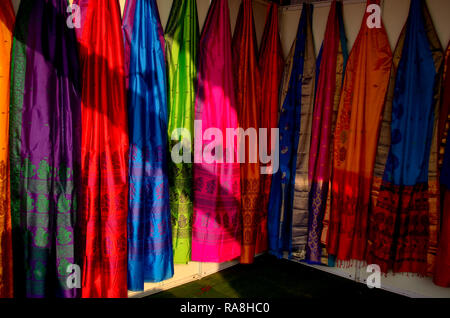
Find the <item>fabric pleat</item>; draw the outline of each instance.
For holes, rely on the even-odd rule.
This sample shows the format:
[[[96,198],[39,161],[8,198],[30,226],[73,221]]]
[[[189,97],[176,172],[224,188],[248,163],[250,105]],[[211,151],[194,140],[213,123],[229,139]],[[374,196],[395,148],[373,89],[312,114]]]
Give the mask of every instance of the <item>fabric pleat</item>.
[[[241,216],[242,230],[241,263],[249,264],[253,263],[256,250],[257,239],[262,235],[258,232],[260,220],[258,218],[261,204],[260,199],[260,186],[261,178],[258,141],[261,111],[261,77],[257,59],[257,43],[253,17],[252,0],[243,0],[240,7],[232,45],[235,89],[236,93],[236,105],[238,112],[239,127],[249,133],[253,132],[248,139],[243,135],[239,150],[245,153],[245,162],[241,164]]]
[[[127,298],[127,224],[128,202],[128,154],[129,150],[125,71],[124,66],[124,50],[121,23],[120,6],[117,0],[103,0],[93,1],[79,0],[74,2],[80,6],[84,18],[79,35],[80,56],[83,82],[82,97],[82,182],[83,186],[80,223],[82,263],[82,298]]]
[[[12,218],[13,219],[15,296],[20,297],[40,298],[49,297],[71,298],[79,296],[79,290],[68,285],[68,276],[72,273],[69,266],[78,263],[75,257],[75,244],[79,238],[75,233],[78,216],[78,205],[80,186],[78,178],[80,171],[81,92],[80,73],[75,32],[66,26],[67,15],[67,1],[63,0],[29,1],[21,1],[16,22],[12,58],[10,125],[10,151]]]
[[[335,256],[337,260],[346,261],[353,259],[364,260],[366,246],[370,196],[374,164],[381,120],[389,79],[392,60],[392,54],[387,34],[383,25],[379,28],[369,28],[366,21],[372,13],[370,11],[365,13],[360,31],[349,57],[347,64],[334,136],[333,172],[330,222],[326,247],[328,254]],[[380,5],[380,0],[367,0],[367,7],[373,4]]]
[[[367,258],[368,263],[379,265],[385,274],[390,268],[395,272],[408,272],[426,275],[428,271],[428,250],[430,238],[430,203],[429,178],[430,155],[437,124],[436,115],[437,93],[439,84],[439,61],[435,62],[433,54],[439,52],[439,48],[431,50],[430,27],[425,1],[419,0],[412,0],[408,20],[405,27],[404,39],[400,43],[403,47],[397,71],[393,96],[390,148],[385,165],[383,179],[374,209],[371,215],[369,231]]]
[[[268,220],[269,252],[281,259],[286,251],[292,257],[292,229],[293,207],[296,178],[297,162],[297,158],[300,140],[302,115],[302,101],[303,77],[305,65],[305,54],[307,47],[307,30],[311,24],[312,10],[312,6],[308,4],[304,4],[299,24],[296,38],[291,51],[290,57],[286,65],[285,72],[284,81],[282,89],[282,106],[280,112],[279,126],[280,132],[279,143],[280,166],[278,171],[273,174],[268,209]],[[286,76],[286,72],[290,73],[290,76]]]
[[[10,0],[0,2],[0,298],[13,298],[13,272],[12,235],[10,207],[10,192],[9,149],[9,120],[10,98],[10,77],[11,57],[12,41],[15,16],[14,10]]]
[[[195,86],[197,75],[197,58],[199,39],[199,31],[196,0],[174,0],[165,32],[168,85],[168,131],[170,150],[177,150],[176,145],[181,143],[183,147],[179,155],[182,157],[188,155],[187,159],[180,163],[176,163],[172,160],[169,161],[170,203],[172,223],[174,263],[186,264],[190,261],[191,251],[193,204],[193,172],[192,168],[195,104]],[[177,132],[181,129],[188,132],[188,136],[183,137],[182,133]]]
[[[279,102],[281,83],[283,75],[284,64],[283,53],[281,45],[279,26],[279,18],[278,11],[279,7],[276,3],[272,2],[268,4],[266,20],[259,55],[259,63],[261,78],[261,95],[260,128],[267,130],[267,142],[261,139],[261,134],[259,144],[265,144],[265,153],[272,155],[276,155],[276,143],[275,136],[272,135],[272,129],[278,129],[278,124]],[[267,251],[268,247],[268,237],[267,222],[268,208],[274,163],[266,163],[260,162],[261,168],[267,169],[265,174],[261,174],[260,180],[261,192],[260,199],[261,201],[258,213],[256,227],[257,227],[256,250],[257,254]],[[292,65],[292,57],[290,60]]]
[[[130,53],[129,69],[128,108],[130,149],[129,156],[129,181],[128,224],[128,289],[132,291],[143,291],[145,282],[158,282],[171,278],[174,273],[169,197],[167,138],[167,102],[166,69],[162,37],[162,27],[160,21],[158,9],[155,0],[128,0],[125,7],[126,17],[123,21],[124,25],[134,24],[132,28],[124,29],[132,31]],[[136,9],[134,14],[127,12],[132,8]],[[132,16],[134,21],[127,20]]]
[[[306,252],[306,261],[313,264],[322,264],[322,249],[321,244],[322,228],[327,234],[327,227],[323,223],[327,204],[330,200],[328,192],[331,175],[333,137],[332,133],[336,120],[346,61],[346,44],[343,27],[342,2],[333,1],[330,10],[321,55],[320,71],[318,75],[312,129],[312,136],[309,157],[309,178],[310,188],[309,200],[308,238]]]
[[[224,262],[239,257],[241,252],[240,192],[240,167],[237,154],[237,136],[229,138],[229,142],[223,142],[227,129],[235,131],[238,127],[237,109],[235,98],[233,75],[231,44],[231,31],[228,1],[224,0],[212,0],[200,41],[198,80],[198,86],[195,110],[195,119],[199,121],[200,127],[195,127],[194,166],[194,205],[192,251],[192,260],[204,262]],[[212,130],[208,128],[218,128]]]

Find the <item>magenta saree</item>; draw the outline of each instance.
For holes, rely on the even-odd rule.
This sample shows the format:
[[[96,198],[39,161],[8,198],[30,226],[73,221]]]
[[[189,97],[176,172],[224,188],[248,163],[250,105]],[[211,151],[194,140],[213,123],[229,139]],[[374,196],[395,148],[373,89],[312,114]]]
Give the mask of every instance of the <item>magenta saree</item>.
[[[195,111],[196,126],[195,131],[196,137],[194,155],[194,205],[192,251],[192,260],[204,262],[225,262],[240,256],[241,247],[240,202],[240,165],[237,161],[236,145],[224,143],[226,128],[231,128],[235,130],[238,126],[232,71],[231,36],[228,2],[224,0],[213,0],[206,20],[200,42],[198,84]],[[226,148],[234,163],[227,163],[225,156],[221,156],[222,151]],[[213,134],[210,128],[217,128]]]

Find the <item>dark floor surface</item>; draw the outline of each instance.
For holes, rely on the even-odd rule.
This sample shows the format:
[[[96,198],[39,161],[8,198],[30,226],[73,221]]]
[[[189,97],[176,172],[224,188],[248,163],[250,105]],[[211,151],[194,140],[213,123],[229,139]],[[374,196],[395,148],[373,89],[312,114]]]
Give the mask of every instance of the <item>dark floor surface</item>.
[[[393,298],[401,296],[379,289],[370,289],[365,285],[287,260],[280,260],[268,255],[264,255],[255,259],[255,263],[251,265],[237,265],[223,271],[193,282],[150,296],[149,298],[270,298],[278,299],[283,298],[292,298],[315,299],[327,297],[360,298],[370,298],[374,297]]]

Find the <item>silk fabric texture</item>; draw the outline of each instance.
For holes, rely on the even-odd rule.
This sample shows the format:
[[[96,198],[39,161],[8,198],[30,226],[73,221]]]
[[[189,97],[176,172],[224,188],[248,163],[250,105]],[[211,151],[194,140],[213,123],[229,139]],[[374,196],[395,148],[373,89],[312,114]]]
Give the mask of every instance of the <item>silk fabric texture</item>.
[[[360,31],[348,59],[339,107],[334,139],[333,170],[330,225],[328,232],[327,245],[328,254],[336,256],[337,260],[347,261],[352,259],[363,260],[365,255],[371,186],[382,112],[385,104],[385,99],[389,81],[392,58],[392,54],[387,34],[383,25],[379,28],[370,28],[367,23],[371,12],[366,10]],[[380,1],[368,0],[367,7],[373,4],[380,5]]]
[[[306,261],[313,264],[322,264],[322,256],[321,235],[327,233],[330,217],[325,215],[326,209],[329,204],[328,190],[331,177],[333,134],[337,114],[346,61],[346,44],[343,25],[342,3],[333,1],[330,8],[324,41],[322,45],[314,108],[312,130],[312,136],[309,157],[309,180],[311,187],[309,198],[308,237],[306,251]]]
[[[78,33],[83,82],[82,97],[82,175],[83,189],[80,219],[81,225],[82,281],[82,298],[127,298],[127,225],[128,203],[128,153],[129,149],[125,76],[124,65],[124,49],[121,25],[120,5],[118,1],[101,0],[95,1],[79,0],[74,2],[80,6],[82,19],[81,28]]]
[[[408,20],[398,44],[402,47],[398,64],[392,98],[392,115],[390,139],[390,148],[386,161],[382,183],[370,221],[367,262],[379,264],[383,273],[391,269],[395,272],[409,272],[427,275],[428,271],[431,215],[430,192],[429,182],[433,177],[428,170],[432,170],[430,159],[433,155],[433,146],[436,134],[437,118],[437,100],[440,87],[439,71],[442,60],[442,52],[433,38],[437,38],[434,31],[425,2],[418,0],[412,0]],[[397,49],[394,58],[394,66],[396,62]]]
[[[254,129],[256,133],[257,140],[252,140],[243,136],[239,146],[241,151],[246,152],[241,156],[246,159],[241,165],[241,214],[242,230],[241,263],[253,263],[256,250],[256,242],[262,239],[261,233],[256,231],[259,229],[261,203],[260,198],[260,184],[261,178],[258,141],[260,121],[261,89],[261,78],[257,58],[257,43],[253,17],[253,12],[251,0],[243,0],[240,7],[233,40],[233,62],[236,93],[236,105],[238,112],[239,127],[245,131]]]
[[[228,1],[224,0],[213,0],[211,4],[200,41],[198,79],[198,88],[196,98],[195,119],[201,121],[202,127],[195,131],[196,140],[202,140],[194,147],[194,206],[192,252],[192,260],[203,262],[225,262],[240,256],[241,250],[240,194],[240,168],[237,155],[236,137],[232,145],[221,141],[220,137],[224,137],[227,128],[235,130],[238,126],[237,109],[234,89],[231,44],[231,32]],[[210,128],[217,128],[222,132],[222,136],[209,136],[204,132]],[[226,155],[220,156],[222,151],[228,154],[228,161]],[[219,141],[213,141],[214,137],[219,137]],[[224,162],[219,162],[221,156]]]
[[[15,14],[10,0],[0,2],[0,128],[0,227],[0,298],[13,298],[13,292],[12,231],[11,225],[10,202],[9,141],[9,115],[10,93],[10,71],[11,59],[12,37],[15,18]]]
[[[129,181],[130,185],[128,219],[128,290],[138,291],[144,289],[144,282],[157,282],[171,278],[174,272],[169,200],[168,160],[167,145],[167,103],[166,70],[162,37],[162,27],[160,21],[158,9],[155,0],[128,0],[125,9],[126,14],[123,25],[134,25],[128,29],[132,31],[131,39],[128,99],[129,130],[130,142]]]
[[[307,49],[307,30],[311,27],[312,7],[308,4],[304,4],[304,8],[301,15],[296,38],[292,49],[291,50],[292,54],[286,65],[285,74],[285,80],[282,91],[287,90],[287,93],[282,98],[282,106],[280,112],[279,126],[280,130],[279,144],[280,160],[280,169],[273,175],[272,180],[268,212],[269,252],[279,258],[283,257],[284,252],[288,252],[290,258],[292,254],[292,219],[297,161],[298,150],[299,146],[302,116],[302,108],[303,78],[305,66],[305,52]]]
[[[74,30],[66,28],[67,10],[67,2],[62,0],[32,1],[26,0],[21,2],[18,13],[14,35],[12,66],[11,114],[10,119],[10,146],[13,232],[14,236],[15,296],[36,298],[53,297],[71,298],[79,296],[79,290],[67,285],[67,278],[71,272],[69,266],[77,263],[75,256],[75,244],[78,240],[75,230],[77,218],[80,185],[77,177],[80,173],[81,90],[76,38]]]
[[[267,141],[265,148],[268,154],[276,154],[277,150],[277,146],[275,137],[272,133],[272,129],[277,129],[278,125],[279,101],[282,76],[283,76],[284,61],[280,38],[278,10],[279,6],[272,2],[268,4],[266,20],[260,47],[259,58],[259,65],[261,76],[261,109],[265,111],[260,111],[260,128],[267,130]],[[261,205],[259,211],[259,221],[256,225],[257,229],[257,233],[260,233],[260,238],[256,242],[256,253],[262,253],[268,249],[268,226],[267,222],[268,208],[272,178],[273,168],[273,163],[267,163],[260,162],[261,168],[268,169],[266,174],[262,174],[260,182],[261,188]],[[260,144],[263,142],[260,135]]]
[[[182,143],[183,147],[179,154],[183,159],[186,154],[188,159],[180,163],[176,163],[171,160],[169,162],[170,202],[172,223],[174,263],[186,264],[190,261],[191,253],[193,202],[193,168],[192,170],[195,103],[195,86],[197,75],[197,59],[199,39],[199,31],[196,0],[174,0],[165,32],[168,85],[168,110],[169,118],[168,123],[169,151],[177,151],[176,145]],[[176,129],[183,129],[189,132],[189,136],[183,136],[177,133]]]

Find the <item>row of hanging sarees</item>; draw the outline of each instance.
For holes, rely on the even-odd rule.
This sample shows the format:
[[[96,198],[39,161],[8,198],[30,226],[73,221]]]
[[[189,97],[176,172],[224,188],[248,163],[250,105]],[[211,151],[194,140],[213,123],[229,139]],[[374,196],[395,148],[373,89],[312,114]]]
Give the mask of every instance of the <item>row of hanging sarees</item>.
[[[164,34],[155,0],[127,0],[122,20],[118,0],[74,0],[81,10],[69,13],[67,0],[22,0],[16,18],[10,1],[1,1],[1,118],[2,124],[0,170],[1,175],[0,218],[1,243],[0,260],[0,297],[127,297],[127,290],[143,291],[145,282],[158,282],[174,276],[174,263],[185,264],[191,260],[221,262],[242,256],[242,262],[251,263],[254,255],[267,249],[267,208],[260,210],[268,200],[271,179],[259,177],[259,165],[176,163],[170,159],[171,150],[181,143],[180,156],[193,148],[193,140],[186,144],[185,135],[175,133],[181,129],[194,136],[194,119],[202,120],[202,133],[210,127],[226,128],[253,127],[276,128],[278,118],[278,93],[283,63],[278,27],[278,5],[270,4],[262,45],[258,55],[253,22],[251,0],[243,0],[234,39],[231,34],[227,0],[212,0],[201,38],[199,34],[196,0],[174,0]],[[260,101],[268,111],[262,113],[258,107]]]
[[[380,1],[368,0],[361,28],[351,52],[347,54],[346,41],[341,2],[332,1],[323,43],[316,62],[312,36],[312,6],[304,3],[296,38],[287,61],[281,92],[280,131],[280,170],[273,177],[269,206],[269,243],[270,253],[279,257],[285,256],[310,263],[345,266],[360,261],[379,265],[383,273],[413,273],[423,276],[433,276],[436,284],[449,287],[450,253],[449,247],[448,152],[447,138],[449,109],[449,47],[447,54],[445,72],[442,49],[425,2],[421,0],[412,0],[409,15],[393,55],[382,21],[374,19],[373,5],[379,5]]]
[[[283,61],[279,36],[277,6],[270,4],[259,55],[256,50],[251,1],[243,0],[232,40],[227,0],[213,0],[200,39],[195,1],[175,0],[164,35],[155,0],[127,0],[122,21],[118,1],[75,1],[81,8],[80,28],[67,28],[67,0],[22,1],[16,19],[9,1],[1,1],[2,52],[1,88],[12,101],[2,100],[2,137],[0,165],[1,296],[53,297],[126,297],[127,290],[143,290],[145,282],[157,282],[173,276],[173,264],[194,261],[221,262],[240,257],[243,263],[252,263],[254,255],[267,249],[280,258],[284,252],[312,263],[370,259],[385,270],[435,273],[435,283],[448,286],[449,247],[448,201],[448,150],[445,158],[449,97],[445,94],[440,112],[439,132],[435,132],[438,103],[440,48],[423,0],[412,0],[410,17],[392,59],[384,28],[369,29],[365,23],[349,57],[347,53],[341,3],[332,2],[324,43],[316,62],[312,36],[312,6],[305,5],[296,38],[282,77]],[[186,145],[183,134],[173,133],[180,128],[191,135],[204,134],[211,128],[280,128],[280,170],[272,176],[257,173],[263,163],[173,163],[168,150],[184,142],[180,152],[208,148],[208,141],[194,147],[192,140]],[[411,102],[422,88],[436,88],[433,105],[428,99],[428,113],[416,113]],[[70,264],[80,264],[81,286],[68,286],[68,281],[77,271]],[[441,172],[444,214],[440,217],[438,167]],[[403,180],[419,168],[424,170],[413,185]],[[424,135],[427,129],[414,129],[428,117],[433,136]],[[405,202],[405,198],[420,205],[386,206],[381,203]],[[428,61],[427,68],[411,68],[413,61]],[[400,121],[404,113],[416,126],[411,127]],[[402,169],[399,182],[389,169]],[[412,148],[418,137],[426,149]],[[275,151],[270,133],[266,148]],[[195,131],[194,119],[203,122],[199,131]],[[406,149],[414,149],[414,153],[401,153]],[[410,72],[417,72],[409,83]],[[410,158],[417,158],[415,169]]]

